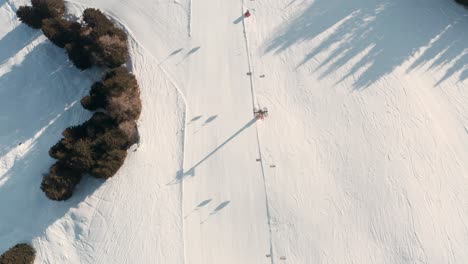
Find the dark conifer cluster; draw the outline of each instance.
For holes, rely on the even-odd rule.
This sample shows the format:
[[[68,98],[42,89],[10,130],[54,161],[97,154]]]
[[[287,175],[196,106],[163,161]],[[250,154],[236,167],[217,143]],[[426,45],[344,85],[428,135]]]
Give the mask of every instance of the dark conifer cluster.
[[[56,45],[62,48],[65,48],[70,59],[74,63],[76,67],[83,70],[89,68],[94,65],[107,67],[111,68],[118,67],[125,63],[129,57],[128,52],[127,35],[123,30],[115,26],[113,22],[103,14],[100,10],[91,8],[87,9],[83,12],[82,23],[74,22],[67,20],[63,17],[65,12],[65,5],[63,0],[31,0],[32,6],[22,6],[18,9],[17,14],[21,21],[30,26],[37,29],[41,28],[44,34]]]
[[[30,245],[26,244],[18,244],[11,248],[0,256],[0,264],[33,264],[35,257],[36,252],[35,251]]]
[[[95,177],[106,179],[113,176],[123,164],[129,147],[137,142],[139,137],[136,122],[140,115],[142,106],[141,104],[139,87],[135,76],[122,66],[129,58],[128,42],[126,33],[118,27],[98,9],[86,9],[83,13],[82,22],[70,21],[64,18],[65,8],[63,0],[31,0],[32,6],[23,6],[18,9],[17,14],[21,21],[34,28],[41,28],[45,36],[57,46],[65,49],[70,59],[76,67],[83,70],[93,66],[108,68],[102,80],[92,85],[89,95],[84,97],[80,102],[85,109],[95,112],[91,119],[80,125],[67,128],[62,134],[63,138],[49,150],[49,155],[57,161],[44,176],[41,186],[47,197],[54,200],[65,200],[71,197],[74,189],[84,174],[88,174]]]

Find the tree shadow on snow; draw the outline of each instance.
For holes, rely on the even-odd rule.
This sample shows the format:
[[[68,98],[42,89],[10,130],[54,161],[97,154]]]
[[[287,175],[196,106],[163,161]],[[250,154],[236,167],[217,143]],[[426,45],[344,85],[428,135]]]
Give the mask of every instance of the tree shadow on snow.
[[[61,137],[61,133],[66,127],[79,124],[89,118],[90,114],[80,106],[79,101],[86,93],[92,83],[92,77],[90,72],[81,72],[77,70],[68,62],[63,50],[53,46],[49,41],[37,44],[24,58],[19,60],[17,65],[10,66],[5,64],[0,64],[0,210],[0,253],[18,242],[28,242],[39,236],[43,236],[48,227],[66,214],[71,208],[75,207],[101,185],[101,181],[92,181],[85,186],[79,185],[73,197],[65,202],[59,202],[48,200],[40,189],[42,174],[47,172],[54,160],[48,156],[48,151]],[[17,45],[16,38],[11,37],[11,43],[3,39],[0,43],[0,48]]]
[[[307,63],[317,55],[326,55],[314,70],[320,73],[320,78],[324,78],[335,71],[346,69],[346,73],[339,82],[349,78],[354,79],[354,88],[365,88],[382,78],[409,59],[415,56],[415,62],[408,68],[407,72],[423,66],[428,66],[427,70],[449,65],[448,69],[436,85],[456,74],[461,82],[468,77],[468,70],[465,66],[468,62],[468,55],[466,51],[466,43],[468,39],[468,17],[465,9],[451,2],[434,0],[422,1],[390,0],[362,1],[316,0],[300,14],[278,30],[274,38],[269,41],[266,47],[266,52],[279,53],[298,44],[315,39],[323,34],[322,38],[317,46],[313,47],[297,66],[298,68]],[[355,60],[350,64],[351,59]]]
[[[0,155],[4,156],[12,149],[34,136],[37,131],[45,126],[55,117],[65,109],[78,101],[84,96],[87,89],[82,89],[91,83],[85,75],[72,68],[62,51],[48,43],[40,43],[25,57],[23,61],[9,69],[8,65],[0,65]],[[58,60],[51,60],[54,56]],[[83,115],[87,112],[83,111]]]
[[[0,64],[2,64],[12,57],[25,47],[35,39],[40,36],[42,32],[38,30],[34,30],[23,24],[20,24],[11,31],[1,38],[0,39]]]

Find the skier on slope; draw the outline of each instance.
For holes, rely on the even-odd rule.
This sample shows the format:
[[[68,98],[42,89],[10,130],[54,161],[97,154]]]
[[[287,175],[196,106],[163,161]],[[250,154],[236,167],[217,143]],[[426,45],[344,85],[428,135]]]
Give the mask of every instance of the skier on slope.
[[[244,14],[245,17],[250,17],[251,15],[250,11],[248,9]]]

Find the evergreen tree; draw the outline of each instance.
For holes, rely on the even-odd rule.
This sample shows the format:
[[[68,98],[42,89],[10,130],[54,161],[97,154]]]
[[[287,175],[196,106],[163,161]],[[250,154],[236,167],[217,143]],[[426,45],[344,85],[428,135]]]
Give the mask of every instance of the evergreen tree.
[[[0,264],[33,264],[35,257],[36,252],[33,247],[27,244],[18,244],[13,247],[0,256]]]
[[[17,10],[16,14],[20,20],[20,21],[33,28],[37,29],[41,28],[41,24],[42,18],[31,6],[22,6]]]

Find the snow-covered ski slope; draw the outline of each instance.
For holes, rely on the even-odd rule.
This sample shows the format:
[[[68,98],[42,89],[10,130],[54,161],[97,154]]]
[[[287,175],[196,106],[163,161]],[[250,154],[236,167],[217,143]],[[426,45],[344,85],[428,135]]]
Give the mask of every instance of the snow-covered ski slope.
[[[142,90],[141,98],[153,98],[154,100],[143,100],[143,110],[139,125],[141,144],[136,152],[130,151],[125,164],[115,177],[105,182],[88,178],[80,183],[73,197],[66,202],[56,202],[48,200],[40,189],[41,176],[54,161],[48,157],[48,149],[59,140],[64,127],[81,123],[90,117],[90,113],[81,108],[79,101],[87,92],[92,82],[101,78],[95,69],[81,73],[68,61],[63,51],[50,43],[38,32],[18,23],[13,11],[20,3],[0,1],[0,15],[2,26],[0,30],[0,61],[1,125],[0,228],[0,251],[4,252],[9,247],[19,242],[31,242],[37,251],[36,263],[154,263],[155,258],[158,262],[183,263],[183,246],[180,186],[167,186],[182,165],[183,124],[185,109],[185,104],[176,87],[159,66],[157,61],[137,43],[131,40],[132,62],[128,65],[136,74]],[[83,6],[70,5],[70,12],[79,14]]]
[[[102,8],[132,33],[132,60],[130,66],[140,81],[144,106],[140,126],[143,142],[136,152],[131,152],[122,170],[112,179],[104,183],[89,179],[80,184],[77,194],[67,203],[48,202],[39,190],[40,175],[52,162],[46,151],[58,139],[63,128],[83,120],[90,115],[73,102],[80,99],[96,76],[95,71],[80,73],[72,68],[60,51],[35,32],[22,25],[13,16],[13,9],[24,1],[0,1],[0,75],[1,111],[0,252],[17,242],[31,241],[38,250],[38,263],[243,263],[344,263],[468,263],[468,225],[468,94],[466,90],[468,23],[467,11],[448,0],[326,0],[182,1],[74,0],[69,9],[76,14],[86,6]],[[252,107],[268,107],[270,116],[261,122],[253,120]],[[253,16],[244,19],[241,14],[248,8]]]

